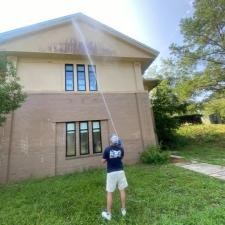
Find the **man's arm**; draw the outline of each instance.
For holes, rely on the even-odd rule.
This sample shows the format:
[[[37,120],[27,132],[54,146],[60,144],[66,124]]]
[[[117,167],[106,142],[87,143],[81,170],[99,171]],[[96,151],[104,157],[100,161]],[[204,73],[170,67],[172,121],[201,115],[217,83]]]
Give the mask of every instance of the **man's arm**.
[[[106,159],[102,158],[101,161],[103,164],[106,163]]]
[[[108,155],[107,157],[107,149],[105,149],[103,153],[103,155],[101,161],[103,164],[106,163]]]

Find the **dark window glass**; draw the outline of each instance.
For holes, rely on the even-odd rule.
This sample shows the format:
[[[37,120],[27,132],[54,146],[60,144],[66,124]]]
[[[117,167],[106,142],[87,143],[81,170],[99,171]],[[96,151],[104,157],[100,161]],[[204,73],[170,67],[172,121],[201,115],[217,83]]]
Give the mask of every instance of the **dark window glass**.
[[[92,124],[92,131],[93,147],[93,152],[96,153],[101,153],[102,151],[102,147],[101,134],[101,130],[100,121],[93,121]]]
[[[66,64],[65,67],[65,90],[68,91],[73,91],[74,89],[74,78],[73,65],[71,64]]]
[[[93,65],[89,65],[88,67],[89,83],[89,87],[90,91],[97,91],[97,87],[96,74],[96,67]]]
[[[89,139],[88,134],[89,136],[88,127],[88,122],[80,122],[79,124],[80,140],[80,154],[82,155],[89,154]]]
[[[86,86],[85,73],[85,66],[83,65],[77,65],[77,85],[78,91],[84,91],[86,90]]]
[[[73,123],[66,123],[66,156],[75,156],[76,154],[76,125],[73,121]]]

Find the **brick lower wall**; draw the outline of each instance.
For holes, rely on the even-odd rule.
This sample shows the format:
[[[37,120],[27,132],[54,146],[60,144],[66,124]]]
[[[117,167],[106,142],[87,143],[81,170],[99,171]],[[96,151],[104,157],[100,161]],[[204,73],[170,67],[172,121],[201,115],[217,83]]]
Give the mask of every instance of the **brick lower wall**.
[[[7,121],[0,130],[0,182],[14,181],[36,177],[52,176],[84,169],[92,168],[101,166],[100,161],[102,155],[96,155],[80,156],[68,159],[65,156],[65,122],[74,121],[83,121],[102,120],[102,136],[103,148],[108,145],[110,135],[114,132],[113,127],[102,98],[101,94],[79,94],[59,93],[57,94],[29,94],[27,99],[20,109],[15,111],[13,117],[9,116]],[[125,157],[124,161],[128,164],[137,162],[139,158],[139,154],[146,145],[156,143],[151,112],[147,93],[108,93],[104,95],[113,119],[114,124],[119,136],[123,139],[125,150]]]

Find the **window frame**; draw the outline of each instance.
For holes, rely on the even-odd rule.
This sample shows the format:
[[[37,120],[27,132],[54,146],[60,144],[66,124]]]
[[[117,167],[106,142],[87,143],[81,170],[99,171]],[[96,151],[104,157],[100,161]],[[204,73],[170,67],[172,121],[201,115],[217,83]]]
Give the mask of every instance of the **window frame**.
[[[88,72],[89,86],[89,91],[98,91],[97,74],[96,76],[96,65],[88,65]],[[90,67],[94,68],[94,75],[96,82],[96,89],[95,90],[91,90],[90,79],[90,72],[89,68],[92,68]]]
[[[74,65],[72,64],[65,64],[65,87],[65,91],[74,91]],[[66,80],[67,74],[66,75],[67,72],[71,72],[72,71],[67,71],[66,67],[68,66],[72,66],[73,70],[72,72],[73,74],[72,78],[73,82],[73,89],[71,90],[67,90],[67,78]]]
[[[85,64],[78,64],[76,65],[77,71],[77,91],[86,91],[87,90],[86,85],[86,75]],[[84,84],[85,88],[84,90],[79,90],[79,85],[78,72],[84,72],[84,76],[85,86]],[[84,71],[78,71],[78,67],[80,66],[83,66],[84,67]]]
[[[76,139],[76,122],[72,121],[70,122],[66,122],[66,158],[69,157],[75,157],[76,155],[76,149],[77,151],[76,146],[77,140]],[[68,132],[67,128],[67,124],[71,124],[72,122],[74,125],[75,130],[74,128],[73,132],[74,130],[75,144],[75,149],[74,153],[75,151],[74,155],[68,155],[67,152],[67,146],[68,148],[67,141],[67,130]]]
[[[101,125],[101,121],[99,120],[93,120],[92,122],[91,120],[92,134],[92,140],[93,154],[98,154],[102,153],[103,148],[102,147],[102,138]],[[92,132],[96,129],[93,129],[93,123],[95,122],[99,122],[100,137],[101,147],[101,152],[95,152],[94,149],[94,132]]]
[[[89,155],[90,153],[89,138],[89,125],[88,121],[79,121],[79,146],[80,154],[81,156],[85,155]],[[87,135],[88,139],[87,137],[88,141],[87,139],[88,146],[88,150],[87,153],[81,153],[81,134],[80,130],[81,132],[80,125],[81,123],[85,123],[83,122],[87,123],[87,129],[84,130],[87,130]]]

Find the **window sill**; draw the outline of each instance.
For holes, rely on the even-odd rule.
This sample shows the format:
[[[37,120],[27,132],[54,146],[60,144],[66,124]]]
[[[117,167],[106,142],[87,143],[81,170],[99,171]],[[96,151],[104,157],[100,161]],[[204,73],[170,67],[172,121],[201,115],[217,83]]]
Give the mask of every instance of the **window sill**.
[[[93,154],[89,155],[91,154],[86,155],[82,155],[76,156],[67,157],[65,158],[66,160],[77,159],[86,158],[90,158],[100,156],[102,156],[103,153],[96,153],[94,154]]]

